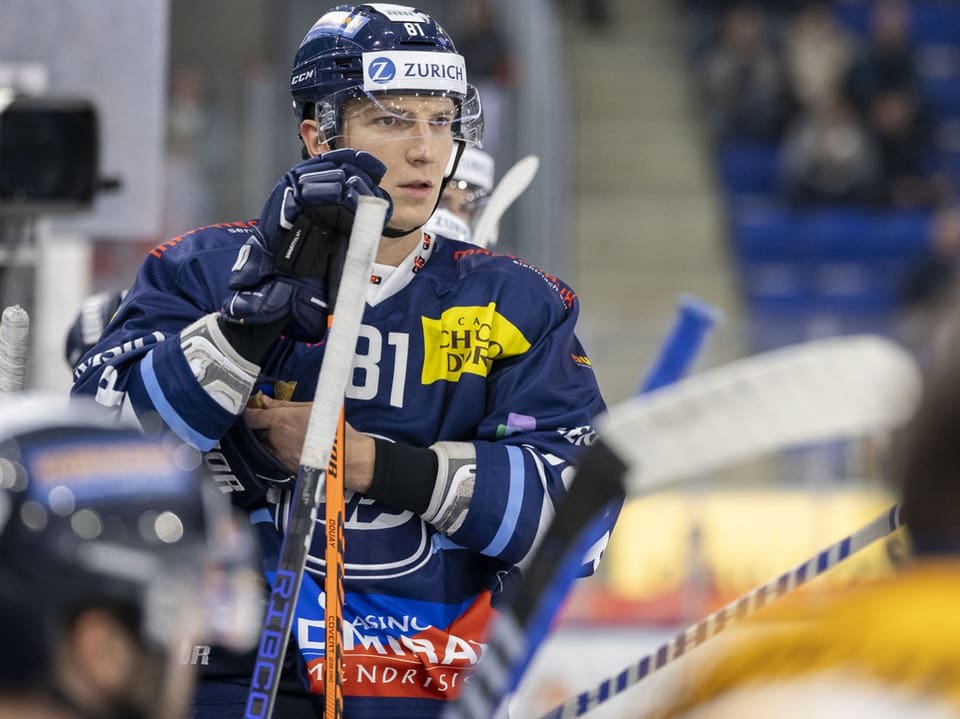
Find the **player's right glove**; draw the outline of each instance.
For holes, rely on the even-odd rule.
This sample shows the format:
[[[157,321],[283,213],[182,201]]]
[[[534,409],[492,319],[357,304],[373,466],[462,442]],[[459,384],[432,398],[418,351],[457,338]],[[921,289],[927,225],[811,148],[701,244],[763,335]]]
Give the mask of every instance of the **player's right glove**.
[[[229,289],[233,291],[222,306],[222,317],[229,322],[252,324],[272,324],[287,318],[286,332],[297,339],[316,342],[325,336],[328,314],[332,311],[359,196],[374,195],[391,201],[389,196],[377,186],[387,168],[369,153],[340,148],[297,164],[275,186],[263,209],[257,227],[240,250],[230,276]]]

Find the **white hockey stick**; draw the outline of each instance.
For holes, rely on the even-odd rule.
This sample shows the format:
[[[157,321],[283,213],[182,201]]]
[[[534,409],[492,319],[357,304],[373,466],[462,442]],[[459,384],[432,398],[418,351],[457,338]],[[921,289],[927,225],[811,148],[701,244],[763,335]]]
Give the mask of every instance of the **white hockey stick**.
[[[488,719],[521,678],[515,669],[531,655],[530,637],[540,636],[544,606],[551,607],[552,593],[568,579],[570,562],[580,558],[583,531],[618,491],[637,494],[758,455],[797,445],[832,439],[862,436],[895,427],[907,420],[920,396],[921,373],[904,349],[878,336],[849,336],[819,340],[758,355],[707,371],[617,405],[598,421],[598,439],[581,457],[574,480],[518,589],[491,628],[487,650],[470,683],[465,686],[458,701],[445,712],[445,719]]]
[[[734,624],[746,618],[785,594],[813,580],[876,541],[887,536],[901,526],[899,504],[894,506],[854,533],[829,546],[788,572],[759,586],[679,633],[653,651],[620,672],[542,715],[539,719],[570,719],[581,716],[630,688]]]
[[[692,376],[679,383],[632,398],[612,408],[597,424],[601,441],[627,468],[627,494],[647,492],[672,481],[707,472],[780,448],[834,439],[851,438],[900,425],[914,408],[920,393],[921,377],[914,361],[903,348],[879,336],[862,335],[826,338],[759,354]]]
[[[539,158],[535,155],[528,155],[517,162],[507,171],[493,190],[476,223],[472,236],[472,242],[480,247],[491,248],[497,244],[499,222],[506,211],[527,188],[534,178],[539,168]]]
[[[325,478],[355,351],[358,334],[366,299],[366,290],[384,224],[388,203],[380,198],[360,196],[335,304],[334,317],[329,333],[300,459],[300,469],[293,492],[291,513],[284,535],[244,715],[245,719],[265,719],[271,716],[282,671],[284,657],[294,618],[294,611],[315,526],[319,501],[325,489]]]
[[[4,309],[0,323],[0,403],[3,403],[8,396],[22,391],[25,384],[26,369],[29,346],[29,315],[20,305],[13,305]]]

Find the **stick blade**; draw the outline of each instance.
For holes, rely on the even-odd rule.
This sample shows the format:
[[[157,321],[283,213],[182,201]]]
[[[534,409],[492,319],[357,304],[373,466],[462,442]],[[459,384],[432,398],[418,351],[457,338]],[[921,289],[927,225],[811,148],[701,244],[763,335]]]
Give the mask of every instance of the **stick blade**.
[[[681,382],[629,400],[612,408],[598,423],[599,436],[631,467],[627,481],[628,493],[644,492],[671,481],[706,472],[781,448],[834,439],[849,439],[893,428],[906,421],[920,397],[921,377],[915,362],[901,346],[878,336],[863,335],[827,338],[756,355],[693,376]]]
[[[477,222],[473,235],[473,242],[482,247],[493,247],[497,240],[497,229],[502,216],[527,188],[534,178],[539,168],[539,158],[535,155],[527,155],[512,166],[504,175],[494,189]]]

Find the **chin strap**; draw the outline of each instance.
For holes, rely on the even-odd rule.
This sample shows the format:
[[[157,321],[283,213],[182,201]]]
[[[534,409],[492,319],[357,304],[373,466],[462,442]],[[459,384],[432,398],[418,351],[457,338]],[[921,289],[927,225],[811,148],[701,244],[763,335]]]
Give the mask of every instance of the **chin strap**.
[[[450,172],[445,175],[441,183],[441,188],[434,206],[430,214],[431,217],[439,206],[446,187],[450,180],[455,174],[464,151],[466,147],[465,143],[461,141],[455,141],[456,145],[456,154],[454,158]],[[389,238],[400,238],[422,228],[426,222],[414,227],[403,230],[393,229],[388,226],[384,228],[382,235]]]

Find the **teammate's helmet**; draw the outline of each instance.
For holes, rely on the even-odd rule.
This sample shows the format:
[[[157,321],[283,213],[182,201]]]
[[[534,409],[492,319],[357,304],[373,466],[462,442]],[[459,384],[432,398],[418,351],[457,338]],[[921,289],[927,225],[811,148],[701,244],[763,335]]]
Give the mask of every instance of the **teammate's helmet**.
[[[424,230],[432,234],[473,243],[473,230],[480,212],[486,204],[494,185],[494,157],[477,148],[466,148],[454,173],[445,187],[440,199],[438,207],[424,226]]]
[[[0,411],[0,634],[15,644],[14,632],[34,654],[34,666],[2,666],[0,686],[18,680],[43,682],[46,671],[44,645],[51,651],[70,618],[82,609],[101,606],[113,609],[131,621],[131,629],[147,651],[169,652],[180,649],[169,644],[189,626],[192,639],[245,649],[251,648],[258,634],[261,597],[249,531],[234,523],[228,501],[205,478],[193,471],[200,461],[199,453],[170,440],[96,419],[98,411],[93,402],[46,397],[23,398]],[[18,652],[8,645],[1,654],[8,658]]]
[[[482,118],[479,97],[474,87],[467,83],[465,64],[447,33],[426,14],[411,7],[386,3],[371,3],[360,5],[340,5],[317,20],[303,40],[296,54],[291,75],[290,86],[298,122],[308,115],[316,119],[325,139],[333,146],[341,133],[341,111],[346,100],[365,96],[374,100],[382,93],[439,95],[452,97],[458,110],[453,126],[454,137],[466,146],[480,145],[482,137]]]
[[[460,189],[469,189],[479,197],[489,194],[493,189],[495,180],[494,176],[495,164],[494,158],[488,153],[476,148],[472,148],[465,151],[457,170],[453,177]]]

